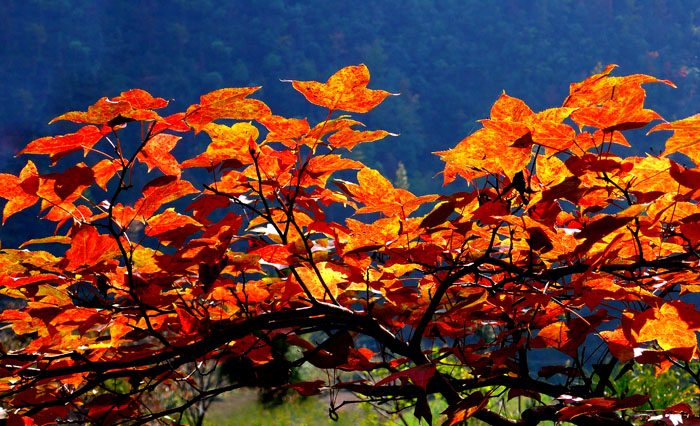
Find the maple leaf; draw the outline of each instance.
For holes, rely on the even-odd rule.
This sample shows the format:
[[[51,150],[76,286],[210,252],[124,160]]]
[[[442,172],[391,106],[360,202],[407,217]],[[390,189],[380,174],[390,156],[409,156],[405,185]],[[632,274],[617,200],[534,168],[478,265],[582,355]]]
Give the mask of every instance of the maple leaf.
[[[154,98],[145,91],[138,89],[133,89],[118,96],[112,99],[105,97],[101,98],[98,102],[88,108],[87,112],[69,112],[52,119],[50,123],[61,120],[67,120],[79,123],[85,123],[107,125],[114,127],[129,121],[147,121],[154,120],[161,121],[162,119],[158,114],[150,110],[164,107],[168,104],[164,99],[158,98]]]
[[[38,192],[40,181],[39,176],[35,165],[29,160],[18,176],[6,174],[0,174],[0,197],[4,198],[9,201],[5,205],[3,212],[3,225],[8,217],[33,205],[39,200]]]
[[[304,81],[282,80],[292,83],[293,87],[304,95],[309,102],[334,110],[364,113],[369,111],[379,104],[388,96],[393,94],[382,90],[371,90],[366,88],[370,78],[369,72],[365,64],[357,66],[351,66],[343,68],[330,77],[326,83],[321,83],[313,81]]]
[[[357,213],[367,213],[379,211],[389,216],[399,216],[405,218],[418,208],[422,204],[436,199],[438,196],[427,196],[417,197],[408,191],[400,188],[394,188],[392,184],[377,171],[369,168],[363,168],[358,174],[358,185],[348,184],[344,184],[340,182],[335,183],[343,188],[347,193],[357,201],[367,206],[357,210]]]
[[[149,172],[155,167],[161,170],[164,174],[179,177],[181,176],[181,170],[177,161],[170,153],[177,143],[180,137],[163,133],[159,133],[148,140],[143,149],[138,152],[137,157],[139,160],[147,164]]]
[[[224,118],[245,120],[258,119],[271,114],[269,107],[259,100],[251,99],[247,99],[247,96],[260,89],[260,87],[249,87],[245,88],[232,88],[220,89],[201,96],[200,103],[192,105],[187,109],[186,116],[187,123],[194,128],[197,134],[203,127],[215,120]]]
[[[298,139],[309,132],[310,127],[306,119],[301,120],[293,118],[289,119],[282,117],[273,115],[269,115],[256,119],[269,130],[264,142],[280,142],[290,148],[295,148]]]
[[[623,399],[611,398],[592,398],[576,402],[576,405],[562,408],[558,413],[560,421],[568,420],[584,414],[589,414],[637,407],[646,403],[650,397],[643,395],[633,395]]]
[[[680,152],[688,156],[696,165],[700,163],[700,147],[697,146],[700,141],[700,113],[690,117],[672,122],[659,124],[652,128],[649,133],[661,130],[672,130],[673,134],[666,142],[665,150],[662,155],[666,156],[676,152]]]
[[[608,132],[612,132],[616,130],[626,130],[633,129],[645,126],[650,122],[657,119],[662,119],[662,117],[652,110],[643,109],[643,103],[645,95],[645,91],[637,84],[626,84],[616,88],[613,98],[603,103],[601,107],[596,106],[577,109],[571,115],[571,119],[580,126],[589,126],[598,128]]]
[[[211,123],[203,127],[199,130],[203,130],[210,135],[212,141],[207,147],[205,152],[194,158],[183,162],[181,167],[214,167],[225,161],[233,161],[239,164],[249,164],[253,162],[250,152],[251,148],[255,148],[255,141],[259,134],[257,128],[248,123],[236,123],[231,126],[220,125]]]
[[[353,160],[347,159],[335,154],[328,154],[330,155],[317,156],[310,159],[307,167],[303,170],[302,179],[299,185],[304,186],[319,185],[324,187],[328,178],[333,173],[341,170],[354,169],[360,169],[365,166],[361,163]]]
[[[589,333],[593,332],[601,323],[609,318],[607,311],[602,309],[590,316],[585,318],[576,318],[572,319],[567,322],[559,322],[548,325],[540,330],[535,338],[532,342],[533,347],[553,347],[572,357],[578,349],[583,343]]]
[[[97,231],[93,226],[84,225],[82,226],[74,226],[71,232],[71,247],[67,250],[65,258],[69,263],[64,267],[69,271],[74,271],[83,266],[93,266],[102,262],[107,261],[120,254],[121,254],[115,241],[110,235],[99,235]]]
[[[477,178],[492,173],[501,173],[512,179],[514,175],[526,167],[532,157],[532,150],[531,146],[520,147],[511,145],[515,140],[504,138],[501,131],[488,128],[483,128],[462,140],[455,148],[445,151],[435,152],[435,154],[440,155],[442,160],[452,167],[463,177],[470,182]],[[449,183],[454,180],[454,174],[448,175],[446,170],[445,175],[445,184]]]
[[[61,158],[82,148],[85,154],[103,137],[103,133],[96,126],[84,126],[78,132],[61,136],[40,138],[29,143],[19,154],[31,153],[32,154],[50,154],[50,159],[54,164]]]
[[[348,128],[343,128],[329,137],[328,142],[333,148],[344,148],[351,150],[359,143],[375,141],[383,138],[389,135],[394,136],[398,136],[398,135],[381,130],[375,131],[358,131]]]
[[[186,195],[197,193],[197,191],[190,182],[179,180],[173,176],[162,176],[151,181],[143,187],[143,197],[137,201],[134,208],[137,214],[146,218],[152,216],[158,209],[162,205],[180,198]]]
[[[182,247],[186,238],[201,229],[202,225],[194,219],[189,216],[178,214],[173,207],[167,209],[161,214],[151,217],[147,222],[145,230],[145,235],[157,237],[164,245],[172,245],[176,247]]]
[[[651,76],[639,74],[621,77],[609,77],[612,70],[618,66],[610,63],[601,73],[589,77],[583,81],[578,83],[572,83],[570,86],[570,93],[564,102],[563,106],[577,108],[590,106],[600,104],[607,100],[612,98],[614,92],[619,86],[626,85],[639,85],[644,83],[655,82],[664,83],[672,87],[676,87],[673,83],[667,80],[660,80]]]
[[[698,344],[695,332],[700,330],[700,323],[697,319],[697,312],[694,307],[677,300],[662,305],[659,309],[654,308],[647,311],[635,318],[633,327],[636,335],[636,340],[640,342],[655,340],[663,350],[677,350],[681,354],[685,353],[688,360],[698,352]]]

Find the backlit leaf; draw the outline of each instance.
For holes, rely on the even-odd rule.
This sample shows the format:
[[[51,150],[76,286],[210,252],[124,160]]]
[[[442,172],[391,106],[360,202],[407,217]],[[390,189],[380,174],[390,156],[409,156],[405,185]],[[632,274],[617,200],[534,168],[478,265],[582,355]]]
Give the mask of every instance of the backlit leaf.
[[[27,153],[34,154],[49,154],[52,162],[55,163],[61,158],[82,148],[85,154],[103,137],[103,133],[95,126],[84,126],[78,132],[60,136],[40,138],[28,144],[19,154],[23,154]]]
[[[7,200],[3,213],[3,225],[8,217],[35,204],[39,199],[37,192],[39,188],[40,179],[35,165],[29,160],[20,173],[18,177],[7,174],[0,174],[0,197]]]
[[[220,89],[200,97],[200,104],[191,105],[188,109],[186,119],[187,123],[194,128],[197,133],[206,125],[217,119],[236,119],[243,120],[258,119],[271,114],[270,110],[263,102],[253,99],[247,99],[247,96],[257,91],[261,87],[249,87],[245,88],[232,88]]]
[[[149,139],[141,151],[137,154],[137,158],[148,166],[149,173],[155,166],[165,174],[180,177],[181,173],[180,167],[176,159],[170,153],[177,143],[180,137],[164,133],[160,133]]]
[[[358,66],[350,66],[342,69],[329,78],[325,84],[313,81],[291,81],[294,88],[303,94],[309,102],[334,110],[339,110],[362,113],[367,112],[383,101],[391,93],[381,90],[371,90],[366,88],[370,78],[369,72],[366,66],[362,64]]]
[[[89,267],[111,259],[120,254],[117,244],[113,237],[109,235],[99,235],[94,226],[85,225],[73,227],[71,234],[71,246],[66,253],[66,259],[70,262],[66,266],[66,270],[73,271],[81,267]]]

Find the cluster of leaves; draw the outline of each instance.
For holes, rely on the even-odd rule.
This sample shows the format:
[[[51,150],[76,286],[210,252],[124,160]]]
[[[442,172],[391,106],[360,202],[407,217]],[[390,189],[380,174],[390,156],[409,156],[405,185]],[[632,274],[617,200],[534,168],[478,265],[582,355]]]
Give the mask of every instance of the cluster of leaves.
[[[290,81],[306,99],[329,110],[327,120],[312,126],[306,120],[274,116],[263,102],[248,97],[259,88],[217,89],[183,112],[163,117],[157,111],[168,103],[138,89],[100,100],[85,112],[70,112],[55,118],[83,124],[76,133],[34,140],[21,153],[49,155],[54,163],[81,149],[91,161],[42,175],[30,160],[18,175],[0,174],[0,196],[6,199],[3,220],[40,202],[42,219],[56,222],[56,235],[24,242],[66,249],[0,251],[0,293],[25,305],[4,311],[0,316],[28,345],[0,355],[0,393],[9,424],[140,424],[176,416],[198,402],[241,386],[296,389],[301,395],[349,390],[372,402],[403,401],[420,420],[432,421],[428,398],[439,393],[447,403],[445,426],[473,417],[490,424],[535,424],[543,419],[581,424],[629,424],[625,411],[645,404],[647,396],[620,394],[613,383],[636,363],[683,369],[696,380],[700,374],[689,361],[698,356],[699,312],[683,295],[698,291],[699,172],[667,158],[678,152],[699,163],[700,116],[659,124],[651,130],[673,130],[663,155],[624,158],[612,153],[611,144],[629,145],[623,133],[662,118],[644,107],[644,83],[671,83],[643,75],[610,77],[613,66],[571,87],[563,106],[535,113],[522,101],[502,94],[479,130],[443,153],[445,184],[464,177],[471,190],[443,195],[416,196],[394,186],[378,172],[338,154],[391,133],[356,129],[362,124],[336,111],[367,113],[391,93],[368,89],[369,73],[364,65],[341,69],[325,83]],[[487,408],[495,389],[505,389],[510,397],[527,397],[541,402],[523,411],[515,421]],[[200,155],[180,162],[170,153],[185,132],[205,133],[212,140]],[[173,382],[189,388],[188,399],[174,407],[153,405],[149,393]],[[293,368],[306,363],[335,372],[350,371],[353,375],[329,374],[327,380],[288,383]],[[214,364],[230,366],[231,380],[206,387],[194,378],[201,367]],[[532,357],[555,348],[564,355],[533,372]],[[686,403],[653,414],[664,420],[693,416]],[[189,168],[205,171],[209,180],[196,186],[182,175]],[[355,218],[333,221],[328,214],[334,206],[353,209]],[[280,344],[299,347],[298,358],[290,360],[276,353]],[[141,163],[159,176],[143,185],[137,184]],[[334,173],[358,170],[355,183],[330,177]],[[136,143],[124,127],[137,125],[141,129]],[[214,123],[222,119],[238,120],[231,125]],[[140,186],[136,200],[125,201]],[[106,200],[93,199],[104,190]]]

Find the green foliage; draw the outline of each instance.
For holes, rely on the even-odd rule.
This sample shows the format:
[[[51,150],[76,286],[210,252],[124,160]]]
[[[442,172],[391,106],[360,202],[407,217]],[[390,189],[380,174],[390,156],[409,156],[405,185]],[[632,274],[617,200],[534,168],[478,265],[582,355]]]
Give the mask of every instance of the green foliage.
[[[661,410],[674,404],[687,403],[695,410],[700,409],[700,394],[697,387],[694,383],[691,374],[679,368],[675,367],[657,374],[655,366],[635,364],[632,370],[613,382],[613,385],[620,394],[645,394],[650,396],[650,401],[639,409]],[[698,371],[699,362],[688,363],[692,371]]]

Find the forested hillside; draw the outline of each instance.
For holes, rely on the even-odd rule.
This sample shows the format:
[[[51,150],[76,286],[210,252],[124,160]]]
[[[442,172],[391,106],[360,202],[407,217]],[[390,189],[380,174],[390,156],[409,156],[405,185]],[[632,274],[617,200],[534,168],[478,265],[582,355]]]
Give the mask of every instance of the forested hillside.
[[[1,3],[0,52],[4,60],[0,71],[2,160],[9,161],[18,146],[61,127],[48,128],[33,117],[53,117],[68,108],[78,109],[97,98],[140,87],[174,102],[175,109],[197,101],[198,94],[223,87],[262,85],[261,98],[283,106],[280,114],[307,112],[310,118],[318,119],[302,97],[289,92],[280,79],[294,78],[314,80],[350,64],[366,63],[378,85],[402,93],[398,100],[380,107],[366,124],[371,128],[377,123],[402,137],[355,149],[354,156],[394,177],[402,162],[412,191],[423,193],[438,191],[442,181],[429,173],[440,165],[438,159],[428,153],[448,148],[478,127],[475,121],[488,116],[488,109],[503,90],[539,109],[563,97],[569,90],[562,82],[579,80],[609,63],[619,64],[623,73],[646,73],[673,80],[679,87],[677,92],[650,87],[649,96],[659,112],[670,121],[697,111],[697,89],[700,84],[697,53],[700,49],[700,11],[681,1],[506,1],[500,2],[404,0],[346,3],[320,1],[144,1],[126,9],[121,2],[83,2],[64,0],[9,0]]]

